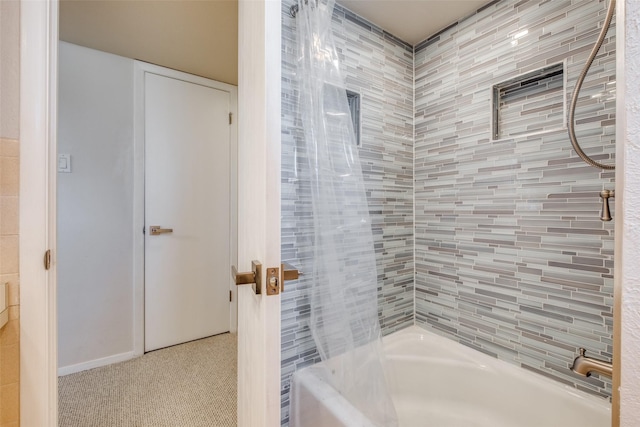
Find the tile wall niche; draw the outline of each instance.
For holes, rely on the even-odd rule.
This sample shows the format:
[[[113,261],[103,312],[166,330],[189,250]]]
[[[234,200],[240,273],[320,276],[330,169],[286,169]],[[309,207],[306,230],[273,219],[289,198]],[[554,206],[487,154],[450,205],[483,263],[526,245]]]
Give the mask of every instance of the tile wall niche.
[[[378,271],[379,313],[383,334],[414,324],[413,205],[413,48],[377,27],[337,5],[333,14],[334,35],[347,88],[361,95],[362,129],[359,151],[371,214]],[[288,14],[293,1],[285,0],[282,4],[282,259],[296,266],[303,272],[311,270],[313,253],[313,223],[308,176],[305,176],[306,159],[297,107],[295,20]],[[308,326],[309,312],[308,292],[310,284],[303,275],[301,280],[286,283],[282,299],[282,426],[288,425],[289,379],[294,371],[319,360]]]
[[[562,382],[602,396],[610,396],[611,383],[595,375],[587,380],[568,371],[579,347],[585,347],[592,356],[610,360],[612,351],[612,311],[614,224],[599,221],[600,190],[614,188],[614,173],[585,165],[573,151],[565,129],[534,136],[491,141],[491,85],[565,60],[566,93],[569,98],[578,76],[598,34],[608,1],[502,1],[497,2],[415,47],[415,104],[416,322],[471,347]],[[615,21],[583,86],[576,112],[578,137],[588,154],[605,163],[613,163],[615,130]],[[550,108],[542,101],[539,108],[523,108],[519,126],[536,130],[541,122],[555,123],[564,114],[561,107]],[[527,35],[514,39],[525,30]]]
[[[485,353],[594,394],[610,397],[611,383],[596,376],[587,379],[571,374],[568,368],[581,345],[595,357],[610,359],[612,350],[613,224],[599,221],[600,190],[614,188],[614,171],[603,172],[584,164],[572,150],[565,129],[556,130],[565,107],[557,104],[557,90],[551,108],[537,96],[540,108],[526,102],[518,126],[546,132],[523,137],[492,140],[492,86],[558,62],[564,64],[566,102],[604,19],[607,3],[600,1],[498,0],[413,48],[337,4],[334,14],[334,32],[348,89],[362,94],[363,124],[361,156],[374,227],[379,281],[380,319],[385,335],[414,323]],[[309,271],[314,253],[311,204],[300,122],[296,114],[295,19],[288,16],[292,0],[282,1],[282,259]],[[583,86],[577,112],[577,134],[587,153],[602,162],[611,163],[615,149],[615,20]],[[287,283],[282,298],[282,426],[288,426],[290,374],[319,360],[308,326],[310,283],[303,279]],[[526,35],[515,40],[513,36],[527,29]]]

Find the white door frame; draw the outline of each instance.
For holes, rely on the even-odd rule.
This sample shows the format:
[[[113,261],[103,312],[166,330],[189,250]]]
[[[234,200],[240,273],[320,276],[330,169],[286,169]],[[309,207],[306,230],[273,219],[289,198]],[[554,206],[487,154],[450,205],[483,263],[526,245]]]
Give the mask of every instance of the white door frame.
[[[237,265],[237,113],[237,103],[238,91],[236,86],[224,83],[163,67],[135,60],[134,67],[134,194],[133,234],[134,238],[134,275],[133,279],[134,287],[134,352],[136,356],[144,354],[144,335],[145,331],[144,322],[144,293],[145,281],[144,274],[144,235],[141,231],[145,225],[144,199],[145,191],[145,145],[144,76],[147,72],[188,82],[228,92],[230,96],[230,109],[233,119],[231,124],[229,137],[230,141],[230,242],[229,250],[231,263]],[[237,293],[230,275],[226,275],[232,295],[232,300],[230,308],[230,333],[237,333]]]
[[[57,73],[58,1],[33,1],[25,0],[21,2],[20,69],[20,231],[20,367],[20,425],[32,427],[52,427],[57,425],[57,305],[56,282],[56,178],[55,171],[57,111]],[[44,270],[43,257],[47,248],[52,250],[52,269]]]
[[[22,427],[56,427],[58,422],[57,353],[56,231],[56,165],[58,0],[21,0],[20,135],[20,299],[20,415]],[[239,116],[245,114],[246,133],[238,139],[239,145],[250,143],[242,155],[253,153],[253,160],[262,160],[255,170],[247,165],[239,177],[251,170],[254,181],[261,179],[265,191],[269,183],[279,179],[280,141],[280,2],[272,0],[248,0],[239,9],[239,21],[258,25],[240,24],[239,71],[241,84],[248,86],[244,96],[239,96],[239,101],[247,103],[239,108]],[[280,298],[249,295],[246,286],[239,294],[239,322],[244,318],[244,327],[251,326],[248,335],[239,324],[239,359],[248,363],[256,379],[244,377],[239,386],[239,411],[250,418],[240,421],[239,426],[278,426],[280,411]],[[279,212],[265,219],[267,207],[280,206],[279,192],[265,192],[257,201],[263,220],[258,222],[260,234],[252,237],[250,227],[239,222],[238,253],[246,256],[263,255],[266,267],[280,262]],[[254,189],[244,180],[244,191],[239,187],[239,210],[250,208],[245,197]],[[52,268],[45,271],[43,257],[48,248],[52,251]],[[260,354],[248,355],[242,353],[250,348],[261,349]],[[276,228],[267,229],[267,223],[278,224]],[[243,312],[243,300],[246,307],[256,310]],[[246,138],[259,136],[254,144]],[[263,90],[249,94],[250,88]],[[246,267],[241,258],[239,267]]]

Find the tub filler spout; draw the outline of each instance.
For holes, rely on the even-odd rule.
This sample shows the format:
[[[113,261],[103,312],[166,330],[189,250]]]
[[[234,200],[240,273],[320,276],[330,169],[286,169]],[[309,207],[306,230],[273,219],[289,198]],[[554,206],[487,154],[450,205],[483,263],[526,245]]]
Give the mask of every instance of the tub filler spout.
[[[584,376],[589,377],[593,371],[605,376],[612,377],[612,363],[585,356],[586,351],[584,348],[580,348],[580,356],[576,357],[571,370],[576,373]]]

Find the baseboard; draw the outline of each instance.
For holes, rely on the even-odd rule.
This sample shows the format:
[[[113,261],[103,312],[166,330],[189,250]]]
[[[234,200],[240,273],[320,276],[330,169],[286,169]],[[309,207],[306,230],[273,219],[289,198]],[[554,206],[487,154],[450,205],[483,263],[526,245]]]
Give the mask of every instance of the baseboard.
[[[58,368],[58,376],[63,376],[83,371],[116,363],[132,359],[139,356],[135,351],[129,351],[131,352],[122,353],[81,363]]]

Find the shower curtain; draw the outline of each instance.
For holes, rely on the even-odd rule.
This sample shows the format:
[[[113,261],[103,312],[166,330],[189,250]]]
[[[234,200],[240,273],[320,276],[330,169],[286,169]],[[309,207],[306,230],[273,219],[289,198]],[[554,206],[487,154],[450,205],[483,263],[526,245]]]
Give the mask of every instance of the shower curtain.
[[[397,425],[397,418],[384,378],[380,329],[378,315],[376,262],[368,207],[352,121],[331,28],[334,0],[300,0],[296,21],[298,49],[299,112],[302,122],[310,178],[314,226],[314,257],[310,300],[311,310],[310,329],[321,357],[327,369],[327,380],[344,396],[376,425],[390,427]],[[304,426],[304,420],[296,419],[296,397],[293,391],[291,426]]]

